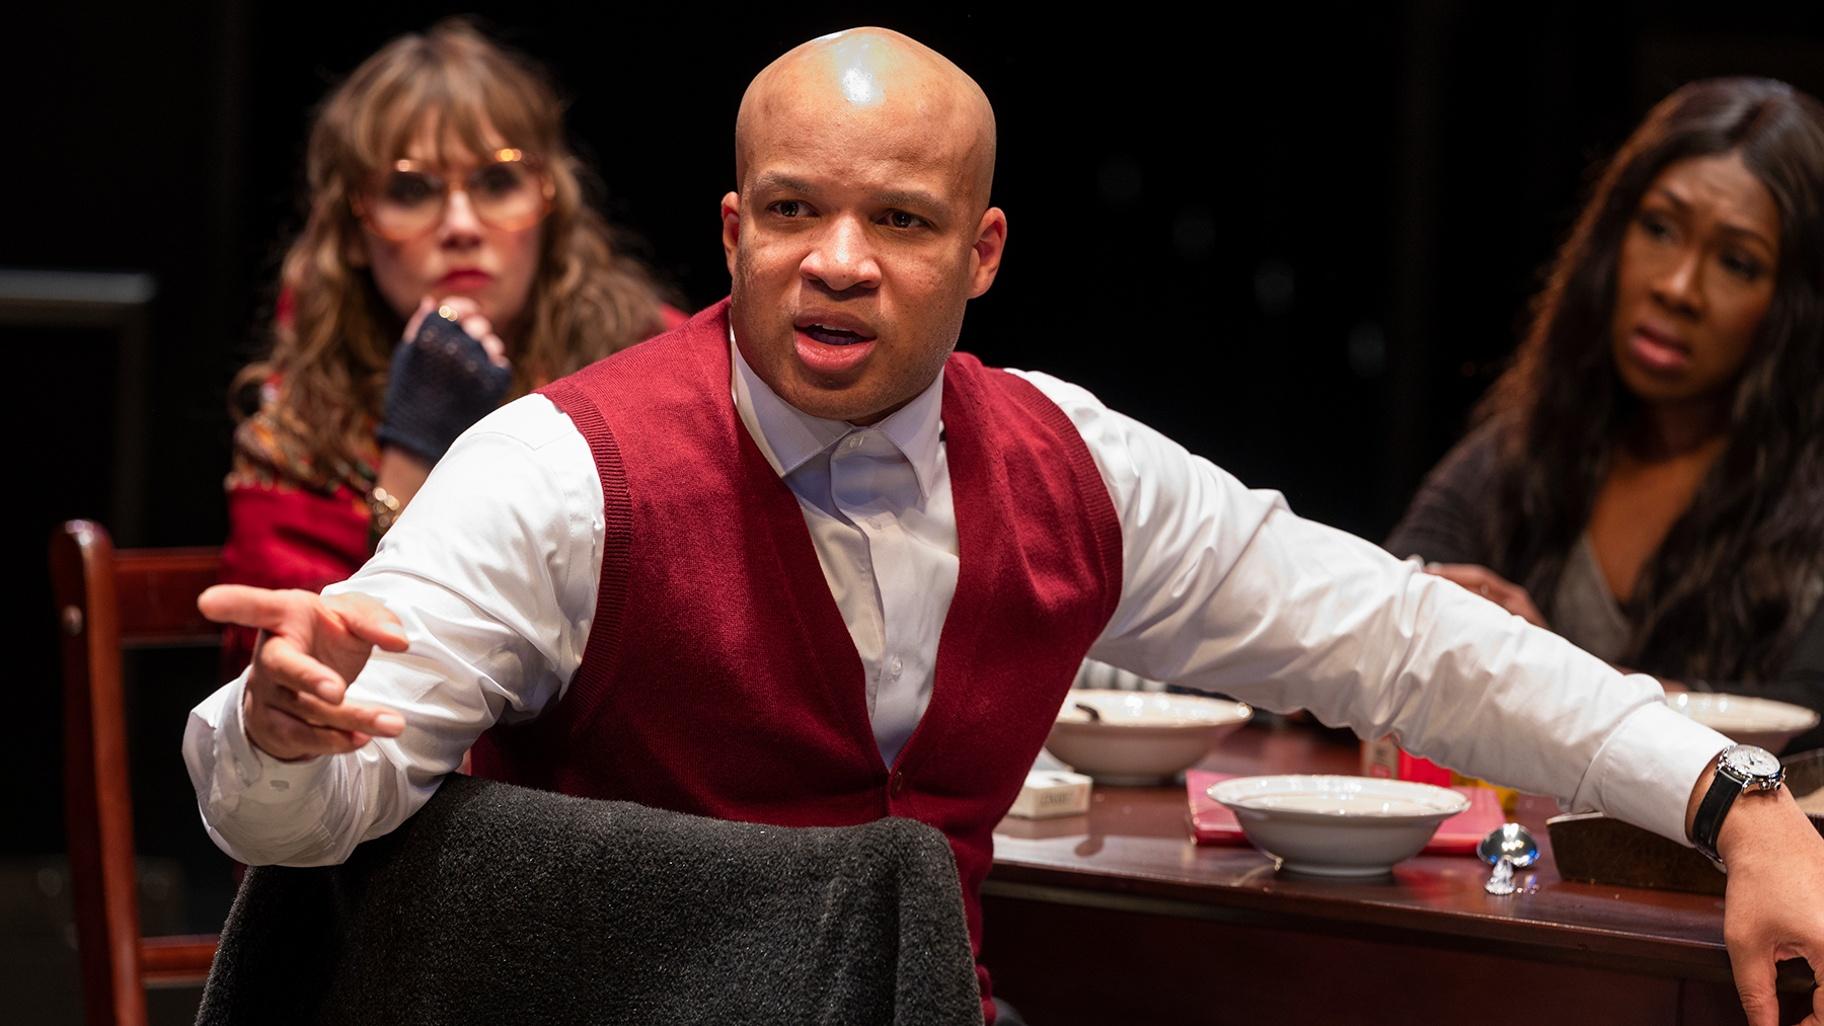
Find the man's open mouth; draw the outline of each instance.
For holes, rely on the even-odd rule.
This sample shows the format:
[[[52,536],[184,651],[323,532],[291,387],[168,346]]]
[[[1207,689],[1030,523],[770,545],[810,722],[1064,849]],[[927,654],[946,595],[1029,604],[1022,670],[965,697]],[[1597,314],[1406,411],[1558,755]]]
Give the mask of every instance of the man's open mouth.
[[[844,346],[873,340],[869,337],[856,331],[815,323],[798,326],[798,330],[815,341],[828,345]]]

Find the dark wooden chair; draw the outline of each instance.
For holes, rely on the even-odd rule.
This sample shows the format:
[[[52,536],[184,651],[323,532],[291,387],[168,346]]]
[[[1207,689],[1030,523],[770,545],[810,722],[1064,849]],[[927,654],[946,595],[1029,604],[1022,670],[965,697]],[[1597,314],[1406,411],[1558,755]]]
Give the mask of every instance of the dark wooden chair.
[[[107,531],[97,523],[80,520],[63,523],[50,540],[50,563],[63,662],[64,694],[66,820],[84,1001],[89,1026],[142,1026],[146,1021],[146,983],[200,983],[206,976],[217,944],[214,935],[141,937],[122,680],[122,650],[136,647],[220,645],[222,628],[205,620],[195,607],[198,593],[218,580],[219,551],[211,548],[115,550]]]

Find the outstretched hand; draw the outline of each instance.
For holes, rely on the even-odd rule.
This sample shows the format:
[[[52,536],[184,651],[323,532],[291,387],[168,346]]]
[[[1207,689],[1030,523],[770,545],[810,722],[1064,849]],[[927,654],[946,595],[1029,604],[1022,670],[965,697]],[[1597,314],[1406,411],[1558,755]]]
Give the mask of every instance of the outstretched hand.
[[[253,744],[276,759],[293,760],[351,751],[364,745],[374,736],[396,736],[404,731],[404,718],[394,710],[345,702],[348,683],[360,672],[376,645],[388,651],[404,651],[408,645],[398,619],[375,599],[352,593],[325,598],[299,590],[276,591],[237,585],[220,585],[207,589],[197,600],[200,611],[213,621],[257,628],[260,632],[243,698],[243,726]]]

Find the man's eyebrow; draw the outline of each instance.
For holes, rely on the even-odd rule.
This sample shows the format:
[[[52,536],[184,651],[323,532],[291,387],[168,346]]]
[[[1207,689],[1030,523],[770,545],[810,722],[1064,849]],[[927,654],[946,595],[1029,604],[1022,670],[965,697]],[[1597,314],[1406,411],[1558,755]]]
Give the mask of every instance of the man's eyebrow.
[[[946,206],[937,195],[925,190],[917,189],[895,188],[874,193],[873,199],[881,205],[932,213],[942,211]],[[783,192],[808,195],[817,192],[817,187],[807,180],[783,173],[771,171],[757,175],[750,190],[759,193]]]
[[[877,193],[877,199],[886,206],[934,212],[943,210],[945,205],[938,197],[926,191],[914,189],[896,189]]]
[[[806,181],[787,175],[774,172],[765,172],[756,177],[752,187],[754,191],[779,191],[801,193],[813,192],[812,186]]]

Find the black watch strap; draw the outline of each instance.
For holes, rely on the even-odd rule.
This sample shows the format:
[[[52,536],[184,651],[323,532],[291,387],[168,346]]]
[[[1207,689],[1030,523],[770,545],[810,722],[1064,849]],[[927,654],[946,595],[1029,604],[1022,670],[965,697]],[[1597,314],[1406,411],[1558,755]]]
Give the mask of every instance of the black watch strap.
[[[1721,863],[1717,845],[1722,824],[1729,810],[1745,788],[1745,781],[1727,772],[1720,759],[1711,784],[1700,804],[1693,820],[1692,839],[1697,849],[1714,862]]]
[[[1692,839],[1695,846],[1720,867],[1721,862],[1718,844],[1723,822],[1739,797],[1748,792],[1764,793],[1777,791],[1784,781],[1785,771],[1775,755],[1762,748],[1737,744],[1727,748],[1716,758],[1716,768],[1711,785],[1701,801],[1693,820]]]

